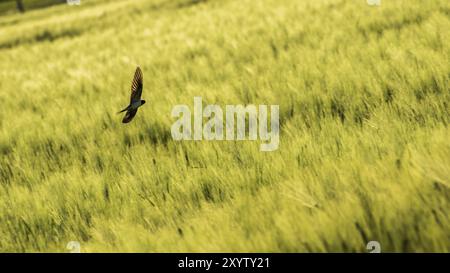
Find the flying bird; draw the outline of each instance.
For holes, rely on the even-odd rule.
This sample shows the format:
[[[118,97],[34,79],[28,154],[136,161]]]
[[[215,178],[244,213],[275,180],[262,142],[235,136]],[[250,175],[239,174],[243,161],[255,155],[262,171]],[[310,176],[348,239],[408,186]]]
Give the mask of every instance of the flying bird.
[[[143,75],[141,70],[139,66],[136,69],[133,80],[131,88],[131,92],[130,103],[127,107],[119,112],[117,113],[121,113],[127,111],[122,121],[123,123],[127,123],[131,121],[133,119],[137,112],[138,108],[144,104],[145,104],[145,100],[141,100],[141,96],[143,88]]]

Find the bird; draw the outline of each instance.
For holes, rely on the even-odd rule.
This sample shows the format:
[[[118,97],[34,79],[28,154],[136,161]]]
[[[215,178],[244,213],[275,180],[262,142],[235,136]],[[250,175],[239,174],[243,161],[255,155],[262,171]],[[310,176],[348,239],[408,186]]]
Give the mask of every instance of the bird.
[[[138,108],[145,104],[146,102],[145,100],[141,100],[141,98],[143,87],[143,74],[139,66],[136,69],[132,83],[131,89],[130,104],[124,109],[118,112],[118,114],[119,114],[126,111],[126,113],[122,121],[122,123],[128,123],[133,119],[137,112]]]

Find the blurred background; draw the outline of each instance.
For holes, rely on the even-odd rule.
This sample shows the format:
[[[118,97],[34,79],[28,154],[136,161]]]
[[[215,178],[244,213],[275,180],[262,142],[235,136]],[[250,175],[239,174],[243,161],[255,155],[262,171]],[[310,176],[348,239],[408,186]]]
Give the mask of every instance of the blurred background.
[[[47,7],[48,6],[60,4],[67,4],[68,0],[0,0],[0,15],[8,14],[17,12],[21,12],[22,13],[30,10]]]

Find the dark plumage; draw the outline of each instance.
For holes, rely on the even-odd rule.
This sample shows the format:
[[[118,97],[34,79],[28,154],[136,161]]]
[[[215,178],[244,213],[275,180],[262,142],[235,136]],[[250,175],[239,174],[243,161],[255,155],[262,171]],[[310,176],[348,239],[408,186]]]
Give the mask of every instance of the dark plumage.
[[[130,104],[124,109],[117,113],[121,113],[125,111],[126,111],[126,113],[122,121],[123,123],[127,123],[131,121],[133,119],[137,112],[138,108],[144,104],[145,104],[145,100],[141,100],[141,98],[143,87],[143,75],[141,70],[140,67],[137,67],[135,72],[134,77],[131,88]]]

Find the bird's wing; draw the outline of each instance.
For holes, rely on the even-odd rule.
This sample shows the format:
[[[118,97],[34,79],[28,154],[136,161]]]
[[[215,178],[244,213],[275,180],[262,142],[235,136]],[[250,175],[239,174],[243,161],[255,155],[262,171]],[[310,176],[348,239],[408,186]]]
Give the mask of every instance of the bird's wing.
[[[137,67],[135,72],[131,88],[131,92],[130,103],[131,104],[134,102],[140,101],[141,96],[143,88],[143,75],[141,70],[140,67]]]
[[[122,121],[123,123],[127,123],[131,121],[133,119],[137,112],[137,109],[131,109],[127,111],[125,116]]]

